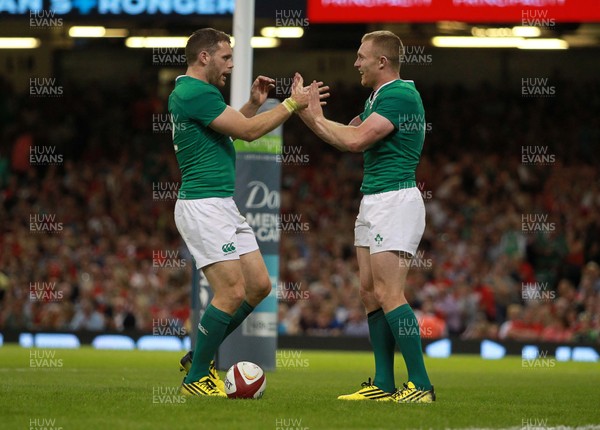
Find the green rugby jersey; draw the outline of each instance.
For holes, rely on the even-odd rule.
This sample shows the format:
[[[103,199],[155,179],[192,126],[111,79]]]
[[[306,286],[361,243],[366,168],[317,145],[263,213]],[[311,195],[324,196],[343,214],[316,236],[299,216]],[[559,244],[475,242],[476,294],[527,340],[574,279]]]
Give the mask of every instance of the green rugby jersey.
[[[215,86],[189,76],[179,76],[176,80],[174,89],[169,97],[168,109],[172,119],[173,135],[173,142],[177,160],[181,171],[182,180],[178,198],[186,200],[216,197],[228,197],[233,196],[235,184],[235,151],[232,139],[211,129],[208,125],[226,109],[226,104],[220,92]]]
[[[419,161],[424,141],[426,127],[424,109],[420,95],[412,81],[395,80],[381,86],[365,103],[364,112],[359,115],[363,122],[370,114],[375,112],[389,120],[394,125],[394,130],[388,135],[364,151],[364,175],[361,190],[362,194],[373,194],[408,188],[416,186],[415,172]]]

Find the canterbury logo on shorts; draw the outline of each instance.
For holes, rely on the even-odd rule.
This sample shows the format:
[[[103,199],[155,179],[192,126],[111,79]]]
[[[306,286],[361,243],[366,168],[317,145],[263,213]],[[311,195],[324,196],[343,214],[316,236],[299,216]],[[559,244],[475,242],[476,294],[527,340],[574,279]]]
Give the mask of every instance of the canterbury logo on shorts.
[[[229,254],[230,253],[235,252],[236,248],[235,247],[234,242],[230,242],[223,245],[222,246],[222,250],[225,254]]]

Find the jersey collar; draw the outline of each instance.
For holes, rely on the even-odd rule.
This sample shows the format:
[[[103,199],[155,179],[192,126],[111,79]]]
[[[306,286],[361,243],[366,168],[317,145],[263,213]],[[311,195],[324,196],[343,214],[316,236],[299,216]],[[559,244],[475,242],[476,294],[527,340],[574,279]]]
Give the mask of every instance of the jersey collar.
[[[381,89],[389,84],[390,84],[401,79],[394,79],[383,84],[375,91],[370,94],[368,101],[370,106],[372,107],[373,104]]]

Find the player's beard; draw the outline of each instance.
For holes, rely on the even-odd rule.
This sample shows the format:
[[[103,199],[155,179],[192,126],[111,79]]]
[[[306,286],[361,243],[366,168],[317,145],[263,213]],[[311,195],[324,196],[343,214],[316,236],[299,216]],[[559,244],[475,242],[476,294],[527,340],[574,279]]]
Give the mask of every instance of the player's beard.
[[[209,83],[217,87],[221,87],[221,88],[225,86],[225,83],[222,77],[224,73],[221,72],[214,62],[215,61],[211,61],[208,66],[208,72],[207,74],[209,78]]]
[[[362,75],[360,75],[361,80],[360,83],[363,87],[371,89],[375,86],[377,81],[373,78],[373,74],[365,71],[364,70]]]
[[[363,74],[358,75],[360,76],[360,84],[364,87],[366,86],[365,75]]]
[[[364,71],[363,74],[360,74],[360,82],[361,86],[368,88],[369,86],[368,79],[368,75],[364,74]]]

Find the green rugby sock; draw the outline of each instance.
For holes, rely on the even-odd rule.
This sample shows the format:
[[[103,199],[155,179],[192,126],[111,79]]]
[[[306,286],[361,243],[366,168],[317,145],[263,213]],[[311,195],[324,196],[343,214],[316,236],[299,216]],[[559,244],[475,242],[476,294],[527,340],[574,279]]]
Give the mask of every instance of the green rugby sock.
[[[389,312],[385,316],[387,320],[405,361],[408,373],[408,380],[414,383],[418,389],[427,390],[431,389],[431,384],[424,364],[419,324],[409,304],[404,304]]]
[[[245,299],[241,305],[236,311],[231,318],[231,320],[226,330],[224,335],[223,340],[237,328],[255,308],[249,304]]]
[[[368,314],[368,324],[370,337],[375,359],[375,374],[374,385],[386,392],[393,393],[395,389],[394,368],[394,352],[396,342],[382,309],[381,308]]]
[[[209,365],[223,339],[225,333],[232,319],[231,315],[209,304],[204,313],[200,322],[197,334],[196,345],[193,356],[192,365],[188,374],[185,379],[186,384],[196,381],[209,374]]]

